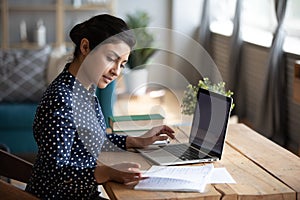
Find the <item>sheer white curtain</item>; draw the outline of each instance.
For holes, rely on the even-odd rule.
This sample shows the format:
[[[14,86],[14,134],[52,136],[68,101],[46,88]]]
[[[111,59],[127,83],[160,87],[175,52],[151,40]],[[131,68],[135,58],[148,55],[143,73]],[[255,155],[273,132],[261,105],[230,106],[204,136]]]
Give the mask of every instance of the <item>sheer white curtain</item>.
[[[209,26],[210,26],[211,20],[211,7],[210,0],[203,0],[202,14],[200,24],[199,37],[199,41],[200,43],[206,51],[210,53],[210,48],[211,34]]]
[[[236,107],[233,111],[233,114],[237,114],[239,117],[243,118],[245,114],[245,105],[244,105],[246,101],[244,99],[245,95],[242,93],[246,90],[243,89],[243,85],[241,80],[243,79],[242,74],[242,67],[241,63],[242,55],[242,49],[243,41],[241,35],[241,16],[242,6],[243,0],[237,0],[236,3],[235,9],[235,13],[232,23],[233,21],[233,27],[230,46],[230,55],[229,62],[230,78],[229,87],[233,92],[234,90],[234,98],[236,103]]]
[[[286,145],[288,135],[286,115],[286,98],[287,100],[286,91],[286,66],[284,54],[283,49],[284,40],[286,35],[283,24],[286,12],[287,0],[274,0],[275,3],[274,10],[275,11],[278,24],[275,30],[269,55],[268,62],[268,70],[265,84],[264,95],[262,100],[261,111],[258,124],[259,124],[259,130],[265,134],[276,142],[282,145]]]

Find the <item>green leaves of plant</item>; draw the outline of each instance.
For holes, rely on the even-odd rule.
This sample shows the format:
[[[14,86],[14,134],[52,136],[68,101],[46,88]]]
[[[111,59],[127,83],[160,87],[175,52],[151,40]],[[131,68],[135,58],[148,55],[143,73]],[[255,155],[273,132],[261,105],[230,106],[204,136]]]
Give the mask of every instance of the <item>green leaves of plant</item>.
[[[195,86],[191,84],[188,85],[186,90],[184,91],[184,95],[183,97],[181,106],[182,110],[182,114],[190,115],[194,114],[195,109],[196,107],[197,99],[197,95],[199,88],[201,88],[214,92],[230,97],[233,95],[233,92],[229,90],[226,91],[225,86],[225,82],[220,82],[216,84],[211,83],[210,79],[206,77],[202,79],[204,80],[199,80],[198,85]],[[232,104],[231,110],[234,108],[235,104]]]
[[[132,69],[138,67],[144,67],[141,65],[143,65],[148,61],[150,57],[152,57],[157,50],[158,49],[151,48],[152,45],[154,41],[154,37],[152,33],[151,34],[147,28],[150,22],[150,18],[148,14],[146,12],[142,11],[137,11],[136,13],[127,15],[127,20],[126,22],[130,29],[134,29],[135,34],[136,38],[136,44],[135,48],[131,53],[128,60],[127,65],[130,69]]]

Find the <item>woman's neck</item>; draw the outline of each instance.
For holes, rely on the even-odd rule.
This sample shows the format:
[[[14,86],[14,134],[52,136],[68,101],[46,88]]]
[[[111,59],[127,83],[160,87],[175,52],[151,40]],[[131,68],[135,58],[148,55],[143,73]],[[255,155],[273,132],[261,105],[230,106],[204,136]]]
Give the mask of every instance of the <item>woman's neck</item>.
[[[77,61],[79,60],[74,59],[70,64],[68,71],[69,69],[69,71],[88,91],[91,85],[90,81],[87,78],[86,73],[85,75],[85,70],[82,68],[81,67],[82,62]]]

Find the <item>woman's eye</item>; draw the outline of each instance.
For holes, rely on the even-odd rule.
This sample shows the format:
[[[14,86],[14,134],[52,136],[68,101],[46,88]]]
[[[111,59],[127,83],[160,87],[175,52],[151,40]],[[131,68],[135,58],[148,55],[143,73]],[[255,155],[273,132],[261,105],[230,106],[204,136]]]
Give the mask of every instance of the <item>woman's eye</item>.
[[[125,68],[127,63],[127,61],[126,61],[121,64],[121,68]]]
[[[114,59],[110,57],[107,57],[107,60],[110,62],[114,61]]]

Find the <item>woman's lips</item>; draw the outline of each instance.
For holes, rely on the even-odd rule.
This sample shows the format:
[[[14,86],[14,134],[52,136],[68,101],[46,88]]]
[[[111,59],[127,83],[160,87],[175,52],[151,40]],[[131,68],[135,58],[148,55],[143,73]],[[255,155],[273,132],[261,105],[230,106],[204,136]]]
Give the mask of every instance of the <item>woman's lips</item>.
[[[111,82],[113,79],[110,77],[103,75],[104,81],[107,83]]]

